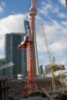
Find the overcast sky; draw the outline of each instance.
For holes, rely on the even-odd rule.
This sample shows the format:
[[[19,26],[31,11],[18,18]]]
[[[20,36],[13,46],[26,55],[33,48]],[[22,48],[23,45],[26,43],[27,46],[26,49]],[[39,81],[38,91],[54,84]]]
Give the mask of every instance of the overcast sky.
[[[46,48],[43,35],[42,33],[41,24],[43,24],[46,35],[48,42],[51,54],[51,57],[55,56],[56,60],[56,64],[65,64],[63,65],[67,66],[67,10],[65,6],[65,0],[38,0],[37,7],[37,9],[38,13],[37,11],[36,24],[36,29],[37,41],[38,55],[39,65],[42,64],[48,64],[49,62],[48,56],[46,50]],[[4,36],[6,33],[15,32],[20,32],[24,33],[25,32],[24,27],[24,21],[25,17],[29,10],[30,6],[30,0],[0,0],[0,58],[3,58],[5,56],[5,52],[4,47],[5,47],[4,42]]]

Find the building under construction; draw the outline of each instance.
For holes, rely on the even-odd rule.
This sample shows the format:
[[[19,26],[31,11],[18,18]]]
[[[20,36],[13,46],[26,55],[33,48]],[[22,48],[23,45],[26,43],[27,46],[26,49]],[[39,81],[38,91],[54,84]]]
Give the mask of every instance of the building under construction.
[[[23,40],[23,41],[20,42],[18,46],[17,44],[17,48],[19,51],[20,52],[26,48],[27,50],[27,77],[22,77],[20,74],[19,77],[20,78],[8,80],[6,79],[1,79],[0,82],[0,96],[1,100],[37,100],[35,99],[40,100],[67,100],[67,90],[66,85],[61,82],[60,79],[61,78],[63,77],[55,77],[54,71],[56,66],[55,65],[55,58],[54,56],[52,60],[50,54],[48,44],[46,37],[46,35],[44,35],[45,39],[44,38],[47,51],[50,63],[50,66],[52,77],[46,77],[48,76],[42,77],[40,74],[38,70],[38,60],[37,49],[36,36],[35,23],[35,19],[37,14],[37,10],[36,3],[37,5],[37,0],[31,0],[31,6],[29,10],[29,15],[25,18],[24,22],[25,30],[26,34]],[[43,33],[45,33],[44,31],[43,24],[42,27]],[[17,59],[16,57],[15,61]],[[64,80],[62,79],[61,79],[62,81]],[[29,16],[29,19],[28,17]]]

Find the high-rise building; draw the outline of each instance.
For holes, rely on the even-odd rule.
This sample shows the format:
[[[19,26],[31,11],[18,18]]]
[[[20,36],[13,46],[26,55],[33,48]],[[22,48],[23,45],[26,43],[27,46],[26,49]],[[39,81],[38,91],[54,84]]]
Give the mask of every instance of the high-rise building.
[[[13,33],[9,34],[6,34],[5,38],[6,37],[5,41],[6,45],[5,49],[6,47],[5,55],[6,53],[6,63],[13,62],[15,64],[14,67],[13,67],[6,69],[5,74],[5,75],[13,77],[18,75],[19,74],[25,75],[26,77],[27,73],[27,60],[26,53],[26,49],[20,50],[19,51],[18,46],[24,39],[25,34],[21,33]]]
[[[45,75],[45,65],[40,65],[39,68],[39,72],[42,76],[42,74]]]
[[[39,73],[44,75],[47,74],[51,73],[51,66],[49,65],[40,65],[39,68]],[[60,64],[61,65],[55,64],[55,68],[54,71],[65,70],[65,69],[64,65]]]
[[[55,64],[55,68],[54,71],[65,70],[65,66],[61,64]],[[45,68],[46,75],[47,73],[48,75],[51,71],[51,66],[50,65],[46,65]]]

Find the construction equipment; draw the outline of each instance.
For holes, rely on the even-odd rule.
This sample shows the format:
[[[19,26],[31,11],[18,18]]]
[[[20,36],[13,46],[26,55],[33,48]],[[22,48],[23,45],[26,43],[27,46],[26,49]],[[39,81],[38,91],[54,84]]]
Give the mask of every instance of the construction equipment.
[[[46,89],[43,88],[41,89],[46,96],[47,96],[48,100],[54,100],[51,96],[46,90]]]
[[[26,34],[30,33],[29,32],[30,27],[29,22],[26,18],[24,21],[25,33]]]
[[[28,85],[26,86],[25,87],[29,86],[28,87],[28,94],[30,94],[34,93],[36,89],[35,78],[35,67],[36,61],[35,63],[36,59],[34,58],[36,58],[35,54],[36,52],[35,48],[36,50],[35,46],[36,48],[36,41],[35,36],[36,38],[35,33],[35,17],[37,13],[36,8],[36,0],[31,0],[31,7],[29,12],[30,14],[30,26],[28,35],[24,38],[24,41],[20,44],[18,48],[21,50],[22,49],[27,48],[27,65],[28,79]]]
[[[39,75],[38,66],[38,61],[37,48],[36,36],[35,27],[35,17],[37,13],[36,5],[38,0],[31,0],[31,6],[29,14],[30,14],[31,18],[31,32],[33,36],[34,46],[34,56],[35,68],[35,72],[36,74],[34,75],[38,76]]]
[[[55,86],[55,78],[54,74],[55,64],[55,57],[53,57],[53,61],[51,58],[50,51],[49,49],[47,40],[46,35],[44,30],[43,25],[41,25],[43,33],[43,35],[46,47],[49,59],[51,69],[52,75],[52,87],[54,90]]]
[[[0,70],[1,70],[12,67],[14,66],[14,63],[12,62],[9,63],[2,66],[0,66]]]
[[[34,14],[34,12],[37,14],[36,6],[37,0],[31,0],[31,7],[29,11],[29,13],[32,18],[31,20],[30,18],[30,22],[32,20],[33,21],[32,24],[33,28],[32,26],[31,28],[33,31],[30,30],[30,23],[27,15],[24,21],[25,32],[28,36],[29,31],[33,32],[31,33],[33,34],[34,33],[33,37],[34,45],[34,56],[35,60],[34,58],[35,66],[35,75],[38,76],[39,76],[38,65],[38,60],[37,47],[36,38],[35,25],[35,16],[33,20],[32,14]]]

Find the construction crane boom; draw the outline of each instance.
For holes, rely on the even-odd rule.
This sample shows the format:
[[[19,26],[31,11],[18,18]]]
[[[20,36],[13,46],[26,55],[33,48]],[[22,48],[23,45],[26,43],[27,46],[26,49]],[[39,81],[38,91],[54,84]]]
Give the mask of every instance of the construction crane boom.
[[[47,40],[46,35],[44,30],[43,25],[41,25],[43,33],[45,43],[48,54],[50,64],[51,64],[51,60],[50,51],[49,49]]]
[[[54,56],[52,60],[51,61],[51,57],[49,49],[47,40],[46,35],[44,30],[43,25],[41,25],[43,33],[45,43],[47,51],[50,64],[52,76],[52,87],[54,90],[55,86],[55,78],[54,74],[55,62],[55,58]]]

